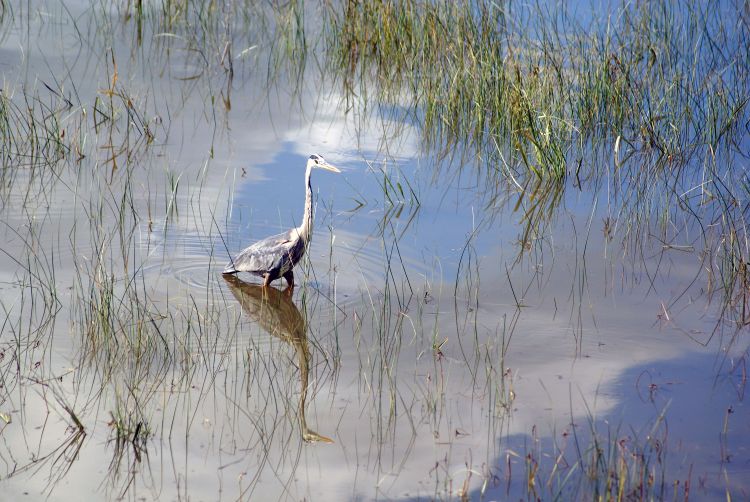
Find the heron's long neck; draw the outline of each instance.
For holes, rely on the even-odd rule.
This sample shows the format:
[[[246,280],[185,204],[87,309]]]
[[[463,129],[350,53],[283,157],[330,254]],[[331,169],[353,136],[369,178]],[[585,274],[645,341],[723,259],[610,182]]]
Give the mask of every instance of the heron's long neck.
[[[306,244],[310,239],[312,231],[312,219],[313,215],[312,200],[311,175],[312,169],[308,166],[305,176],[305,188],[306,192],[305,205],[303,217],[299,230],[300,236],[305,240]]]

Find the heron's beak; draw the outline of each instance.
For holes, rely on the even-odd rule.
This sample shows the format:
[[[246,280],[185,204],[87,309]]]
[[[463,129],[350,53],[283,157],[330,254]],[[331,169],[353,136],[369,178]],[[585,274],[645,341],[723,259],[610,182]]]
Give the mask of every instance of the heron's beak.
[[[317,167],[337,173],[341,172],[339,169],[332,165],[326,162],[322,163],[320,163],[315,166]]]

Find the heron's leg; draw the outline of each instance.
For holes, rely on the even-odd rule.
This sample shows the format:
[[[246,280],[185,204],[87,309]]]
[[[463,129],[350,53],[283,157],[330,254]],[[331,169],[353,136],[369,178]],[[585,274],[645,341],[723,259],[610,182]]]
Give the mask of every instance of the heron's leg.
[[[263,287],[267,287],[270,285],[271,281],[271,277],[270,273],[266,273],[264,276],[264,278]]]
[[[284,274],[283,275],[284,279],[288,282],[289,287],[294,287],[294,278],[292,270],[290,270]]]

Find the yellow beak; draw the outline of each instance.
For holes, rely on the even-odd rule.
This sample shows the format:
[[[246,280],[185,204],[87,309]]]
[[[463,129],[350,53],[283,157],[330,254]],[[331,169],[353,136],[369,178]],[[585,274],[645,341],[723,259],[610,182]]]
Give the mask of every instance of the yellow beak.
[[[319,163],[314,166],[320,168],[333,172],[338,173],[342,172],[339,169],[332,165],[326,162],[322,162],[324,163]]]

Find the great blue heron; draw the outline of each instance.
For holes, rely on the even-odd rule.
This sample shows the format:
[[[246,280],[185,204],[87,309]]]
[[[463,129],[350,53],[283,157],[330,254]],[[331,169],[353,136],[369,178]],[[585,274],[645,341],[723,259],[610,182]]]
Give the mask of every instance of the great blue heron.
[[[232,275],[227,275],[223,277],[245,313],[254,320],[268,333],[292,345],[297,354],[300,377],[300,395],[298,405],[298,414],[302,437],[305,442],[314,442],[333,443],[333,440],[316,432],[308,427],[306,419],[306,402],[309,383],[309,370],[310,352],[308,347],[307,330],[307,325],[297,306],[293,303],[289,295],[285,294],[274,287],[263,287],[259,285],[247,283]]]
[[[267,286],[273,281],[283,276],[290,288],[294,286],[293,268],[303,257],[312,235],[312,198],[311,177],[312,169],[317,168],[325,169],[340,174],[340,170],[330,164],[320,155],[314,154],[309,157],[307,163],[305,177],[306,198],[303,218],[300,226],[283,233],[263,239],[246,248],[233,259],[224,269],[223,274],[234,274],[238,272],[249,272],[264,278],[263,287]]]

